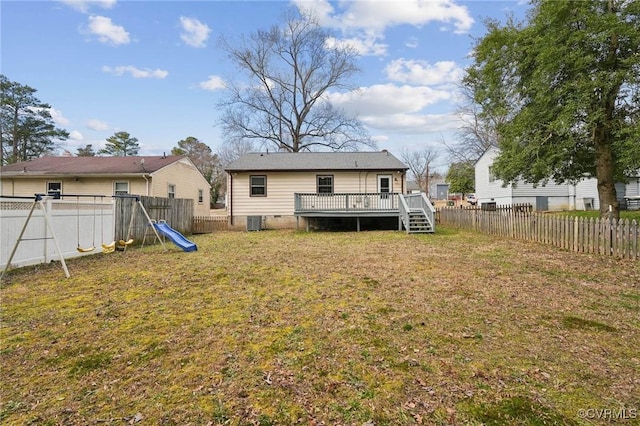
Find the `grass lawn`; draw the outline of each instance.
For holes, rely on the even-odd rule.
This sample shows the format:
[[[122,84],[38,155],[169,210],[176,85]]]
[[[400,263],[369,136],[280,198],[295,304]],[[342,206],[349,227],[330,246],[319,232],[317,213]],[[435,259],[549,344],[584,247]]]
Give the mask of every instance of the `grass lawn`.
[[[496,238],[440,227],[436,235],[409,235],[393,231],[350,233],[307,233],[291,231],[227,232],[192,237],[200,250],[187,254],[170,245],[167,253],[157,246],[87,257],[68,262],[72,277],[66,280],[59,264],[13,270],[2,284],[0,343],[0,424],[65,424],[322,425],[500,424],[579,425],[605,423],[612,417],[626,418],[625,422],[640,423],[640,263],[568,252],[536,244]]]

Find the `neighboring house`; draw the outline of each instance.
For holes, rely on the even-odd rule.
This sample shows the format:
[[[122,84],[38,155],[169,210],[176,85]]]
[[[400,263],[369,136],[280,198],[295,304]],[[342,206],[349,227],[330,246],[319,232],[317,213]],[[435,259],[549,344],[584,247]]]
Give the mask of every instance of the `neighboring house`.
[[[44,157],[25,162],[11,164],[0,168],[0,191],[3,196],[33,196],[38,193],[52,194],[97,195],[110,197],[114,195],[133,195],[193,199],[194,216],[210,216],[210,185],[187,156],[128,156],[126,157]]]
[[[599,210],[600,206],[597,188],[597,180],[593,178],[585,179],[574,185],[569,183],[558,184],[552,181],[536,186],[529,183],[520,182],[503,186],[503,181],[496,178],[493,173],[493,163],[499,152],[497,148],[489,148],[478,160],[475,165],[475,176],[476,196],[480,205],[491,203],[498,205],[531,204],[535,210],[547,211],[576,210]],[[640,195],[640,178],[634,177],[627,184],[621,183],[616,184],[617,197],[619,201],[623,201],[625,196]]]
[[[446,182],[444,177],[433,177],[429,179],[429,194],[430,198],[437,200],[447,200],[449,197],[449,184]]]
[[[429,186],[428,191],[428,195],[430,199],[435,200],[447,200],[449,195],[449,184],[445,182],[445,178],[441,177],[430,177],[428,184]],[[406,193],[420,193],[421,191],[419,184],[415,181],[411,180],[412,181],[407,181],[407,188]]]
[[[226,205],[231,227],[236,229],[291,228],[303,225],[309,227],[310,222],[316,218],[356,218],[359,227],[361,218],[380,218],[385,217],[401,219],[402,202],[399,197],[406,192],[406,174],[408,167],[385,149],[380,152],[356,152],[252,153],[246,154],[227,166],[227,196]],[[403,216],[408,224],[408,216]]]

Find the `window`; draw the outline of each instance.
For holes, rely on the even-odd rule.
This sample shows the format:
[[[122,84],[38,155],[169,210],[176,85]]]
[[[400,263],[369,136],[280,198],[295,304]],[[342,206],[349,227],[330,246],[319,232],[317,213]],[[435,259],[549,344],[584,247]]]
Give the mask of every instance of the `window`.
[[[489,182],[493,182],[495,181],[495,177],[494,170],[493,166],[489,166],[488,170],[489,178],[488,177]]]
[[[266,196],[266,176],[250,176],[250,196]]]
[[[334,192],[333,187],[333,175],[318,175],[317,178],[317,193],[321,193],[330,194]]]
[[[168,198],[175,198],[176,188],[177,187],[173,184],[169,184],[168,187]]]
[[[53,181],[51,182],[47,182],[47,195],[54,196],[59,196],[62,192],[62,183],[58,181]]]
[[[204,193],[202,189],[198,189],[198,203],[201,204],[203,203],[204,199]]]
[[[117,195],[128,195],[129,193],[129,182],[125,181],[122,181],[118,182],[114,182],[114,194]]]

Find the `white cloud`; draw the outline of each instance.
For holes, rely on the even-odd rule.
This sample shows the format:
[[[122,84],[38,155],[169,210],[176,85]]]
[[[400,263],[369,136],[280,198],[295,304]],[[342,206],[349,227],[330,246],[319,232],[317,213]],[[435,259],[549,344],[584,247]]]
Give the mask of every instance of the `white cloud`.
[[[419,45],[419,40],[415,37],[411,37],[405,42],[405,46],[409,48],[417,48]]]
[[[355,115],[368,127],[376,132],[382,132],[401,133],[409,135],[418,135],[423,133],[445,131],[458,128],[460,124],[458,117],[452,113],[441,113],[442,105],[435,108],[435,114],[431,112],[435,104],[444,103],[445,109],[455,93],[445,90],[440,90],[425,86],[398,85],[392,84],[381,84],[362,88],[357,91],[339,94],[334,92],[328,96],[328,100],[335,106],[343,109],[349,114]]]
[[[180,19],[181,26],[183,31],[180,36],[183,41],[189,46],[199,48],[206,47],[206,42],[211,31],[211,29],[205,24],[199,21],[198,19],[181,16]]]
[[[104,131],[109,129],[109,128],[108,124],[100,120],[94,119],[90,119],[85,124],[89,129],[97,131]]]
[[[54,108],[51,108],[47,111],[50,113],[51,117],[56,124],[61,126],[65,126],[69,124],[69,120],[65,117],[63,116],[62,112]]]
[[[154,70],[148,69],[140,69],[136,67],[130,65],[128,66],[119,66],[115,67],[103,66],[102,70],[107,73],[110,73],[117,76],[121,76],[128,72],[133,78],[152,78],[163,79],[167,77],[169,73],[165,70],[158,69]]]
[[[363,28],[381,32],[390,27],[405,24],[419,26],[431,23],[444,23],[453,25],[455,33],[465,33],[469,31],[474,21],[467,8],[458,4],[453,0],[409,0],[387,1],[368,0],[362,1],[344,2],[347,7],[342,13],[331,18],[338,22],[341,28]],[[303,0],[298,0],[298,4],[309,5]]]
[[[116,0],[61,0],[61,2],[83,13],[87,13],[91,7],[96,6],[105,9],[109,9],[113,7],[117,2]]]
[[[390,80],[409,84],[428,85],[434,85],[446,83],[454,83],[459,82],[465,72],[453,61],[441,61],[431,65],[428,61],[404,59],[397,59],[388,64],[385,69],[387,76]]]
[[[371,139],[377,143],[383,142],[387,142],[390,139],[388,135],[374,135],[370,137],[372,138]]]
[[[382,116],[360,116],[360,120],[368,126],[374,129],[401,133],[410,134],[419,134],[450,131],[459,128],[460,124],[458,117],[454,114],[402,114],[397,114]]]
[[[377,42],[375,37],[357,37],[341,39],[337,39],[332,37],[326,40],[326,48],[351,48],[357,51],[358,54],[363,55],[368,55],[381,56],[386,54],[388,45]]]
[[[73,141],[81,141],[84,139],[83,134],[76,130],[69,132],[69,139]]]
[[[222,89],[226,88],[225,82],[221,77],[214,75],[210,75],[207,80],[199,83],[199,87],[205,90],[213,91],[218,89]]]
[[[345,39],[341,41],[334,40],[334,44],[348,44],[357,48],[361,54],[374,55],[386,54],[386,46],[378,41],[384,39],[385,32],[388,28],[404,25],[410,25],[418,27],[433,23],[444,23],[444,29],[458,33],[465,33],[469,31],[474,21],[468,9],[458,4],[453,0],[402,0],[390,1],[368,0],[339,2],[338,7],[344,8],[338,11],[326,0],[293,0],[299,10],[312,13],[323,25],[341,30]],[[409,47],[415,46],[415,41],[409,43]]]
[[[102,43],[116,45],[128,44],[130,41],[129,33],[122,26],[116,25],[107,17],[91,15],[88,19],[88,28],[90,33],[98,36],[98,40]]]
[[[329,96],[330,103],[345,109],[345,111],[363,116],[383,116],[401,113],[416,113],[428,106],[444,100],[449,100],[452,95],[449,91],[437,90],[423,86],[416,87],[407,85],[399,86],[391,84],[375,85],[361,89],[356,92],[352,92],[341,94],[334,93]]]

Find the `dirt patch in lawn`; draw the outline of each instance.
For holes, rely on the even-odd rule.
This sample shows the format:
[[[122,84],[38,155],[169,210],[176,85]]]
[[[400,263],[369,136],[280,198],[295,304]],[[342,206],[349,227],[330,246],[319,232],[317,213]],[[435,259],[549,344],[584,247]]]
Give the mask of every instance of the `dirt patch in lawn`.
[[[441,228],[436,235],[407,235],[401,232],[311,233],[288,231],[230,232],[193,236],[199,251],[190,253],[154,246],[69,261],[72,277],[66,280],[58,264],[12,271],[2,284],[0,422],[7,424],[213,424],[253,425],[286,424],[580,424],[605,421],[594,410],[610,409],[612,414],[639,415],[640,375],[640,263],[561,251],[540,245],[499,239]]]

